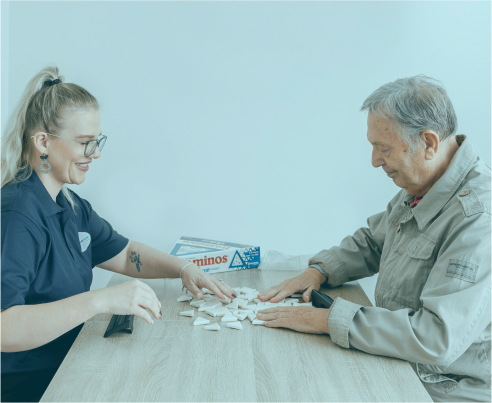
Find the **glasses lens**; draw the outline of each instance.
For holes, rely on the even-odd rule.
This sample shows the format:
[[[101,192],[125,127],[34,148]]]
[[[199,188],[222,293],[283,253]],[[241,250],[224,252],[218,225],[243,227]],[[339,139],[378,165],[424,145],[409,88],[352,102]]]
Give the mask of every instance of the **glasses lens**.
[[[86,149],[86,153],[85,153],[87,157],[91,156],[95,151],[96,148],[98,144],[98,141],[96,140],[91,140],[87,145]],[[99,141],[99,149],[101,152],[103,148],[106,141],[106,137],[104,137],[100,140]]]
[[[97,142],[94,140],[90,141],[89,141],[86,146],[86,150],[85,154],[87,157],[91,156],[94,152],[97,145]]]
[[[99,145],[99,149],[101,152],[104,147],[107,137],[104,137],[100,140]]]

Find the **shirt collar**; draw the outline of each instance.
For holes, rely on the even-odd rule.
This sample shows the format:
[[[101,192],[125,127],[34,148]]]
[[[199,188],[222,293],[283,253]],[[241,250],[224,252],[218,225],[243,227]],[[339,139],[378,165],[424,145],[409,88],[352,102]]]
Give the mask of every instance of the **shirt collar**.
[[[454,194],[477,160],[478,156],[470,141],[463,141],[453,157],[450,164],[444,173],[425,195],[425,196],[412,210],[414,216],[417,222],[419,229],[422,230],[429,221],[437,215]],[[407,203],[414,199],[414,196],[409,194],[405,189],[403,200]]]
[[[62,199],[66,199],[61,191],[60,192],[57,197],[57,202],[54,201],[51,197],[45,186],[44,186],[36,172],[33,169],[33,171],[29,178],[22,182],[35,196],[41,204],[46,216],[50,216],[66,210],[56,203],[61,201],[62,206],[64,207]]]

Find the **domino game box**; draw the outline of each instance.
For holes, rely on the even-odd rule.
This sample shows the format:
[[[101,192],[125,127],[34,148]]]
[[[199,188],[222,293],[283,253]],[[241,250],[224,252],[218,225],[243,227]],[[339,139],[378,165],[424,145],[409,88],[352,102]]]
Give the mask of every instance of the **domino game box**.
[[[172,249],[170,254],[192,262],[205,272],[212,273],[226,272],[230,271],[257,268],[260,263],[260,247],[205,239],[182,236],[178,240]]]

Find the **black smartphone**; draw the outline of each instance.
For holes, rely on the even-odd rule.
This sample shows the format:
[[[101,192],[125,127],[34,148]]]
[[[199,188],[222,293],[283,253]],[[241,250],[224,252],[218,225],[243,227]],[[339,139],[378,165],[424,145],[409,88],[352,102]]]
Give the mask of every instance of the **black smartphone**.
[[[311,294],[311,298],[313,307],[329,309],[332,305],[334,301],[332,298],[325,294],[313,289]]]

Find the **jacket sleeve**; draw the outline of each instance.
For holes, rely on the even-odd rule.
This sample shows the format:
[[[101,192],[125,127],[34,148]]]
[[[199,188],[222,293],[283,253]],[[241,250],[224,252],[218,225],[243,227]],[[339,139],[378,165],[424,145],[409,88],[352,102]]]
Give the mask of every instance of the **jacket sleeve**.
[[[491,314],[491,246],[490,214],[483,213],[464,218],[452,231],[443,244],[420,296],[421,307],[418,311],[408,308],[392,311],[377,307],[364,307],[339,298],[335,302],[328,317],[328,326],[333,341],[343,347],[353,347],[368,353],[393,357],[423,364],[447,366],[461,356],[489,325]]]
[[[346,282],[356,280],[362,278],[371,276],[379,272],[379,264],[388,226],[388,218],[392,210],[399,200],[401,193],[398,193],[389,203],[386,210],[372,216],[367,219],[367,227],[360,228],[354,234],[343,239],[340,245],[320,252],[309,260],[309,266],[317,268],[321,272],[326,275],[328,285],[334,287],[338,286]]]

